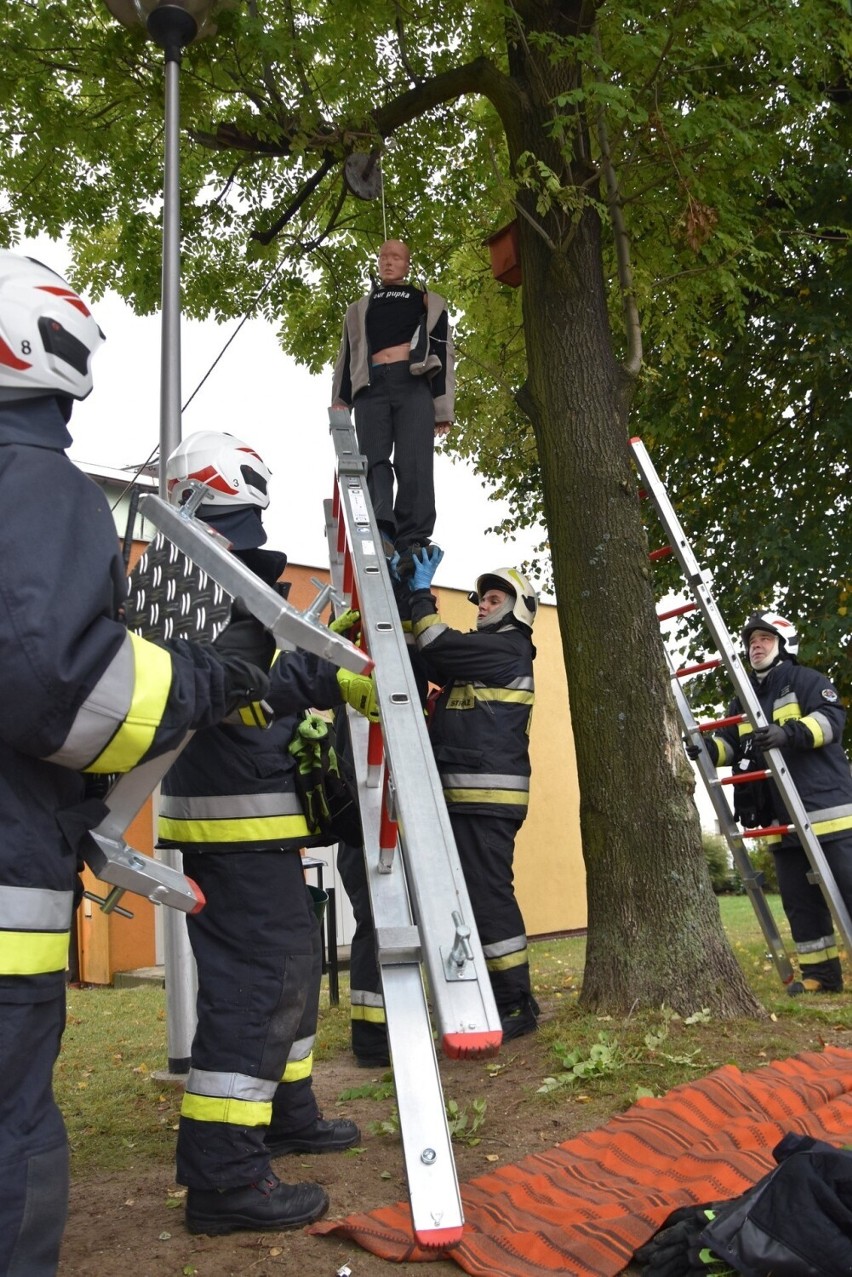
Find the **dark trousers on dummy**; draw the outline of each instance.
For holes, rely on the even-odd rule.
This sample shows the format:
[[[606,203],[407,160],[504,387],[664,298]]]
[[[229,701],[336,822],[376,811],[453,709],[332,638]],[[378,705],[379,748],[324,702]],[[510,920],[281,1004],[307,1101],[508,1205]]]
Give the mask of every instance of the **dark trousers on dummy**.
[[[455,809],[450,811],[450,820],[498,1011],[503,1016],[517,1008],[528,1006],[531,991],[528,952],[524,921],[515,897],[513,882],[514,843],[519,824],[498,817],[462,814]]]
[[[59,1051],[65,1020],[64,978],[53,995],[42,1001],[22,1002],[0,1001],[0,1219],[0,1277],[53,1277],[57,1268],[61,1240],[67,1214],[69,1176],[67,1139],[64,1124],[53,1097],[52,1070]],[[21,989],[25,988],[28,979],[21,976]]]
[[[271,1167],[263,1136],[296,1134],[312,1126],[319,1113],[311,1082],[312,1050],[316,1032],[321,974],[321,935],[297,851],[284,851],[184,854],[184,871],[198,883],[206,898],[206,907],[196,916],[187,918],[188,933],[198,969],[198,1022],[191,1052],[191,1069],[182,1108],[177,1145],[177,1180],[193,1188],[234,1188],[262,1180]]]
[[[337,866],[343,885],[351,904],[356,925],[350,948],[350,1005],[352,1050],[359,1060],[381,1066],[388,1057],[388,1040],[380,971],[376,956],[375,935],[363,849],[343,843],[338,847]]]
[[[377,523],[401,551],[414,542],[425,544],[431,536],[436,518],[434,487],[434,405],[427,377],[411,375],[407,361],[371,367],[371,385],[360,392],[355,399],[354,410],[358,446],[367,459],[367,483]],[[397,490],[394,500],[394,474]]]
[[[803,981],[808,989],[808,981],[817,981],[824,990],[833,992],[842,990],[842,975],[832,917],[820,887],[808,881],[810,866],[806,853],[800,846],[773,850],[776,872],[784,911],[790,925]],[[852,835],[846,834],[820,843],[840,894],[848,910],[852,913]]]

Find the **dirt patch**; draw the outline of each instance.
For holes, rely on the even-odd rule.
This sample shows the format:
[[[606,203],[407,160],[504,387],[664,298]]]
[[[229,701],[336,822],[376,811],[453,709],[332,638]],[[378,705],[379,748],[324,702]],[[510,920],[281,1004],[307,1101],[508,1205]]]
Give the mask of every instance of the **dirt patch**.
[[[347,1262],[354,1277],[389,1277],[393,1272],[419,1273],[421,1277],[458,1277],[462,1270],[451,1261],[392,1264],[335,1237],[314,1237],[305,1231],[259,1234],[239,1233],[219,1238],[191,1236],[184,1226],[182,1191],[174,1184],[172,1165],[74,1180],[59,1277],[102,1277],[128,1273],[133,1277],[290,1277],[333,1277]],[[600,1124],[625,1105],[624,1088],[602,1085],[560,1092],[557,1099],[543,1100],[535,1091],[554,1066],[554,1057],[544,1033],[509,1043],[496,1062],[441,1061],[444,1097],[472,1116],[474,1099],[487,1101],[486,1116],[474,1146],[454,1142],[458,1180],[465,1181],[551,1147]],[[381,1081],[381,1075],[358,1069],[348,1053],[318,1063],[313,1082],[324,1113],[352,1117],[362,1130],[362,1150],[320,1157],[292,1156],[275,1161],[276,1172],[286,1181],[315,1180],[325,1187],[331,1200],[329,1219],[398,1202],[407,1196],[401,1147],[398,1138],[371,1133],[371,1124],[391,1119],[394,1096],[339,1100],[343,1092]],[[735,1059],[743,1070],[804,1050],[819,1050],[827,1041],[850,1047],[852,1032],[838,1025],[832,1032],[821,1029],[804,1018],[775,1026],[765,1021],[719,1026],[720,1063]]]
[[[74,1181],[60,1267],[61,1277],[84,1277],[128,1273],[135,1277],[162,1277],[185,1274],[195,1277],[228,1277],[232,1275],[332,1277],[347,1261],[354,1277],[387,1277],[390,1272],[418,1272],[424,1277],[459,1276],[461,1271],[452,1261],[392,1265],[345,1241],[311,1236],[304,1231],[270,1234],[239,1233],[219,1238],[190,1236],[183,1222],[183,1203],[170,1166]],[[502,1051],[498,1069],[478,1062],[441,1061],[445,1097],[473,1116],[473,1100],[486,1100],[487,1109],[476,1146],[454,1143],[459,1180],[466,1180],[563,1141],[607,1116],[596,1105],[570,1100],[545,1110],[533,1097],[553,1058],[537,1035],[519,1040]],[[341,1093],[379,1081],[382,1075],[357,1068],[349,1055],[318,1064],[313,1082],[324,1113],[352,1117],[362,1130],[362,1151],[313,1157],[293,1156],[276,1160],[274,1169],[285,1181],[313,1180],[325,1186],[331,1200],[329,1219],[402,1201],[408,1196],[399,1139],[370,1133],[371,1124],[391,1117],[394,1099],[361,1098],[339,1102]]]

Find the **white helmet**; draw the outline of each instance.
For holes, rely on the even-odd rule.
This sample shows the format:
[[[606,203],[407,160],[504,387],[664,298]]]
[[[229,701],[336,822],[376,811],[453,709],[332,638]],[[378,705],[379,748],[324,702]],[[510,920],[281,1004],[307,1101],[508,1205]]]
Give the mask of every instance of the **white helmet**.
[[[799,638],[796,626],[793,622],[777,614],[769,612],[755,612],[750,615],[745,624],[742,631],[742,639],[747,655],[751,634],[756,630],[763,630],[776,635],[779,639],[781,648],[787,655],[795,657],[798,653],[799,643]]]
[[[92,391],[91,357],[105,339],[87,305],[62,277],[34,259],[6,251],[0,251],[0,402],[59,394],[82,400]]]
[[[512,568],[499,568],[480,576],[477,580],[475,592],[470,597],[472,602],[477,602],[488,589],[497,589],[507,593],[514,599],[509,610],[516,620],[531,630],[537,614],[538,602],[536,593],[529,581],[521,572]]]
[[[189,479],[208,485],[209,491],[203,505],[223,509],[255,506],[264,510],[269,504],[268,486],[271,475],[263,460],[252,447],[226,432],[201,431],[190,435],[180,443],[168,459],[166,472],[168,496],[173,505],[181,506],[191,491],[186,485]]]

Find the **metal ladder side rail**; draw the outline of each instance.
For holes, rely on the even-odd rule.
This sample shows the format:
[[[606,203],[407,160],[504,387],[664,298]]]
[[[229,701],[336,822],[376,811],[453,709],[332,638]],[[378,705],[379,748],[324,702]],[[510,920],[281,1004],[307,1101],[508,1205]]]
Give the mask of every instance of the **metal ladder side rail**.
[[[678,559],[685,579],[717,648],[738,698],[753,729],[765,725],[767,721],[741,660],[709,587],[711,574],[700,567],[681,524],[641,439],[633,437],[629,442],[634,461],[645,485],[646,494],[653,502],[672,551]],[[810,880],[819,885],[847,951],[852,954],[852,918],[840,894],[824,853],[781,753],[775,748],[764,752],[764,759],[786,807],[792,826],[774,826],[763,829],[760,834],[796,832],[811,867]],[[757,831],[749,831],[752,836],[760,836]]]
[[[763,888],[763,875],[752,866],[743,838],[724,795],[721,781],[706,751],[702,749],[695,763],[714,810],[720,831],[726,841],[734,863],[764,936],[772,960],[783,985],[788,987],[795,978],[795,973]],[[674,666],[670,652],[664,644],[674,699],[685,735],[697,746],[701,741],[700,730]]]
[[[386,771],[381,733],[350,708],[347,712],[362,828],[364,860],[374,925],[394,1083],[402,1149],[414,1235],[420,1245],[428,1249],[446,1248],[461,1241],[464,1216],[421,962],[420,932],[415,922],[404,865],[397,857],[396,823],[387,807],[392,798]],[[351,555],[348,551],[337,483],[332,500],[324,502],[332,582],[338,594],[361,610]]]
[[[380,728],[383,757],[381,769],[384,820],[380,822],[379,867],[385,874],[405,873],[413,914],[421,934],[421,950],[442,1048],[450,1058],[483,1058],[495,1054],[502,1039],[502,1030],[430,742],[410,658],[366,484],[366,462],[358,450],[348,411],[330,410],[329,417],[338,460],[337,495],[331,505],[338,518],[338,531],[330,530],[344,587],[349,583],[362,615],[362,638],[374,663],[381,720]],[[382,928],[380,891],[375,904],[377,931]]]

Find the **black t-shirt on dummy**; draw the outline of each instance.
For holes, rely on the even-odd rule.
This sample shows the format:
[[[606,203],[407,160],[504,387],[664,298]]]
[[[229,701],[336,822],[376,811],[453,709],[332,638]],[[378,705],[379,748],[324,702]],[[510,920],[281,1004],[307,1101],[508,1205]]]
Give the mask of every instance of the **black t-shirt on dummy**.
[[[370,352],[377,352],[390,347],[410,343],[425,310],[423,290],[407,284],[395,284],[387,286],[379,286],[371,294],[366,316],[366,331]]]

